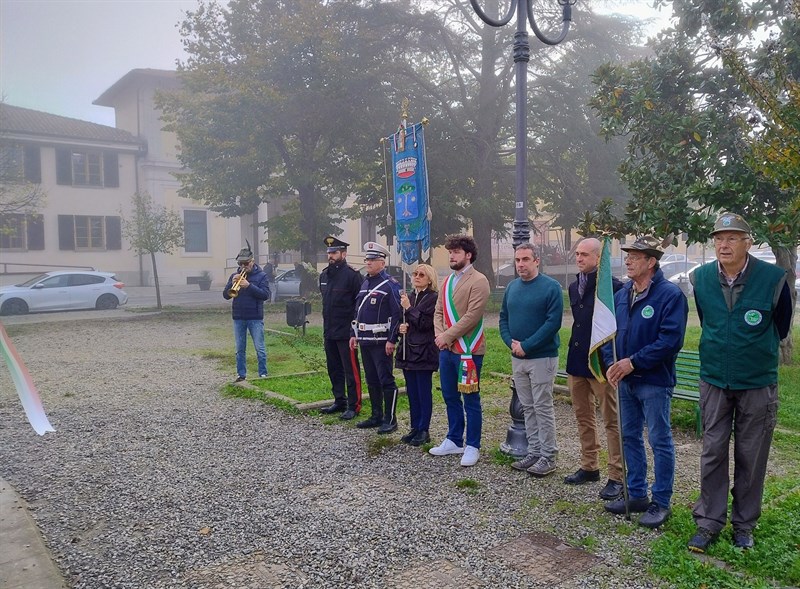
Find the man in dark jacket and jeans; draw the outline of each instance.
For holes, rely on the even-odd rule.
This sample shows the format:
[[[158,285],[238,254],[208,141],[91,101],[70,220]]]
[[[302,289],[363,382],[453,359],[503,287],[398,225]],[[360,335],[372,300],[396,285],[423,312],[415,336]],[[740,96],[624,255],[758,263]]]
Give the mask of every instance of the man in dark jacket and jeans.
[[[600,444],[598,435],[596,405],[598,401],[603,418],[608,452],[608,482],[600,492],[600,497],[605,500],[616,500],[622,492],[622,469],[616,391],[606,382],[599,382],[589,369],[589,354],[598,271],[603,244],[597,238],[586,238],[575,247],[576,264],[580,272],[576,280],[569,285],[568,290],[573,322],[567,357],[566,368],[573,409],[575,414],[581,448],[581,467],[563,480],[565,484],[578,485],[600,480],[599,461]],[[612,277],[614,293],[622,288],[622,282]]]
[[[617,327],[614,350],[610,344],[602,349],[609,383],[618,388],[619,408],[623,438],[623,447],[627,468],[628,512],[645,512],[638,521],[640,525],[656,529],[670,517],[674,478],[675,454],[670,422],[671,398],[676,381],[675,362],[683,343],[688,315],[688,302],[679,287],[665,279],[658,262],[663,253],[656,238],[645,236],[636,240],[631,246],[621,248],[627,253],[625,264],[630,281],[616,293],[614,302]],[[654,481],[652,485],[652,502],[648,498],[647,475],[647,459],[644,446],[643,428],[646,423],[653,456]],[[617,514],[626,514],[625,498],[606,503],[605,510]]]
[[[257,356],[259,377],[267,377],[267,357],[264,337],[263,308],[264,302],[270,298],[270,290],[268,284],[268,277],[256,263],[249,246],[242,249],[237,256],[239,271],[231,274],[223,291],[223,297],[227,300],[233,299],[232,312],[236,353],[237,376],[235,383],[245,380],[247,371],[246,362],[246,343],[247,333],[250,333]],[[234,284],[238,284],[238,290],[231,292]]]
[[[360,290],[363,279],[359,272],[347,264],[346,259],[348,244],[332,236],[328,236],[324,239],[329,263],[319,276],[319,288],[322,296],[323,310],[323,334],[328,374],[331,382],[334,403],[320,411],[324,414],[342,413],[340,420],[352,420],[360,410],[360,392],[357,380],[360,370],[356,350],[350,350],[349,341],[352,334],[352,320],[355,315],[355,300]],[[347,393],[345,397],[345,384]]]

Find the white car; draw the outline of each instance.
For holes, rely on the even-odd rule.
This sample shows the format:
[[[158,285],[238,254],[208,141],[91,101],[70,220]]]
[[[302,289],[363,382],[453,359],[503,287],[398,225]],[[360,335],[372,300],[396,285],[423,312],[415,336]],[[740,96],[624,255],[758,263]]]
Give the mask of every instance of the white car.
[[[691,274],[698,268],[704,264],[716,260],[714,257],[703,262],[690,262],[688,268],[684,271],[676,273],[668,277],[668,280],[679,286],[687,297],[691,296],[693,292],[693,287],[691,283]]]
[[[116,279],[112,273],[92,271],[54,271],[41,274],[21,284],[0,288],[0,315],[18,315],[30,312],[59,311],[77,309],[113,309],[126,303],[128,299],[127,293],[123,290],[124,284]]]

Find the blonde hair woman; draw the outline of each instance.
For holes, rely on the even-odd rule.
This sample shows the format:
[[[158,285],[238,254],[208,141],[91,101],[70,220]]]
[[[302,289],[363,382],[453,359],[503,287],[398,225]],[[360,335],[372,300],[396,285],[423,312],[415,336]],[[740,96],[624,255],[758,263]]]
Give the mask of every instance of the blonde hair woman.
[[[419,446],[430,441],[429,428],[432,412],[432,375],[439,367],[439,350],[434,342],[435,338],[433,320],[438,293],[436,269],[426,264],[419,264],[412,273],[412,293],[401,293],[401,305],[404,310],[404,321],[399,327],[404,341],[399,342],[395,354],[395,366],[402,369],[406,380],[407,397],[409,401],[411,430],[400,440],[414,446]]]

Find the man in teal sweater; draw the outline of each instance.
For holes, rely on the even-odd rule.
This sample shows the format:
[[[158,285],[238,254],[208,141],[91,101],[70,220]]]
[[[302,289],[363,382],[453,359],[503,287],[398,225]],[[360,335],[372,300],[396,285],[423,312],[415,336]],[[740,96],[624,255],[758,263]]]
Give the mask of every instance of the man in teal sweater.
[[[561,286],[556,280],[539,273],[540,260],[532,244],[524,243],[517,247],[515,253],[515,265],[519,277],[506,286],[499,323],[501,337],[512,352],[512,371],[515,389],[523,409],[528,445],[526,457],[512,464],[512,468],[526,471],[536,477],[544,477],[555,471],[557,454],[556,429],[553,401],[553,383],[558,364],[559,336],[563,311],[563,300]]]

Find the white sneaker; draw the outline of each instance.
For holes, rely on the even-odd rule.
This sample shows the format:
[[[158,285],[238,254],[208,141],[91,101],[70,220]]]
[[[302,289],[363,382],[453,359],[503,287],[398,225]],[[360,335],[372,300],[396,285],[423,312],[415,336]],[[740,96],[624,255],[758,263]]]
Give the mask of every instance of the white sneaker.
[[[429,454],[437,456],[441,456],[453,454],[460,454],[464,453],[464,449],[458,446],[452,441],[448,438],[445,438],[439,446],[433,447],[429,450]]]
[[[474,466],[478,462],[480,455],[479,449],[472,446],[467,445],[464,451],[461,461],[461,466],[464,467]]]

